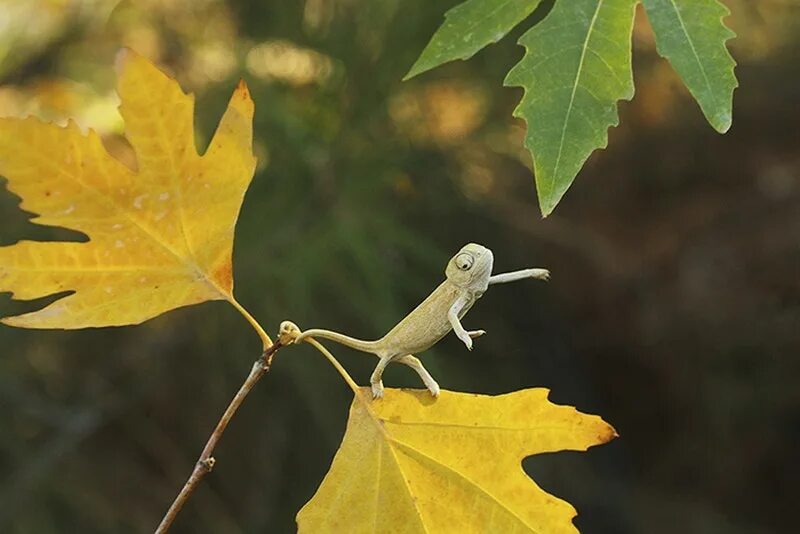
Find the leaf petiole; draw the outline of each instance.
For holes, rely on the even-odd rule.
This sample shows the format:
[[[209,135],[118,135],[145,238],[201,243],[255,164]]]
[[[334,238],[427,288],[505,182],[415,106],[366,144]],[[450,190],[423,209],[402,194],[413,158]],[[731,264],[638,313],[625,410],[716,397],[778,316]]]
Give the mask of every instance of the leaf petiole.
[[[329,362],[333,365],[354,393],[354,398],[358,400],[363,406],[380,432],[388,437],[388,433],[382,424],[382,420],[374,410],[372,404],[372,399],[365,393],[365,389],[358,386],[358,385],[332,353],[316,340],[310,337],[303,340],[310,344],[327,358]]]
[[[255,330],[259,336],[261,338],[264,350],[273,345],[273,341],[256,319],[231,295],[227,300],[239,311]]]
[[[312,338],[307,338],[305,341],[310,344],[326,357],[331,364],[335,367],[338,372],[353,391],[356,396],[361,395],[361,389],[341,364],[332,354],[332,353],[316,340]]]

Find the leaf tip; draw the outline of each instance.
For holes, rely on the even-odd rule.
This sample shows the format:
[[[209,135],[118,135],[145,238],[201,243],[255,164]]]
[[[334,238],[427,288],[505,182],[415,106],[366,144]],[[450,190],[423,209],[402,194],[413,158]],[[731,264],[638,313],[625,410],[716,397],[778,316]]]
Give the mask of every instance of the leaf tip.
[[[409,70],[403,77],[400,81],[407,81],[426,71],[430,70],[431,67],[421,64],[421,58],[415,62]]]
[[[240,79],[233,93],[229,102],[229,108],[235,109],[246,117],[252,118],[254,111],[254,102],[248,87],[244,79]]]
[[[606,428],[604,431],[599,434],[597,438],[598,444],[605,444],[615,439],[620,437],[618,433],[614,427],[604,421]]]
[[[11,327],[18,328],[32,328],[29,322],[28,322],[23,319],[27,314],[22,314],[24,315],[19,315],[0,318],[0,323]]]
[[[238,83],[235,92],[243,99],[250,99],[250,94],[249,89],[244,79],[242,77]]]
[[[547,218],[554,210],[558,204],[564,193],[559,194],[555,194],[551,193],[547,194],[543,194],[540,190],[539,195],[539,201],[541,214],[543,219]]]
[[[724,134],[728,132],[732,125],[732,114],[726,111],[726,112],[719,114],[715,119],[712,124],[713,128],[720,134]]]

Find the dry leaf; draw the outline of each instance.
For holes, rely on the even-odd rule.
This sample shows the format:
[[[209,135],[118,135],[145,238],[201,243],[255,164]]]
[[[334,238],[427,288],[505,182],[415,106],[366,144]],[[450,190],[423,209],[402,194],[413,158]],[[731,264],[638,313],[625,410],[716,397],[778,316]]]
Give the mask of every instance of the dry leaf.
[[[96,132],[82,133],[73,122],[63,128],[34,119],[0,119],[0,174],[8,180],[8,189],[22,198],[21,208],[39,215],[34,223],[69,228],[87,234],[89,242],[23,242],[0,248],[0,292],[11,291],[15,299],[33,299],[65,291],[74,292],[38,311],[2,320],[9,325],[32,328],[76,328],[136,324],[180,306],[221,299],[233,301],[231,260],[234,228],[245,191],[253,175],[252,134],[253,103],[243,82],[238,85],[205,155],[198,155],[194,142],[194,97],[183,93],[177,83],[134,52],[124,51],[118,61],[118,89],[126,137],[135,151],[138,168],[135,172],[108,154]]]
[[[297,521],[301,533],[480,533],[536,533],[556,534],[577,532],[571,520],[577,514],[570,504],[544,492],[523,471],[521,462],[526,456],[563,450],[585,450],[591,446],[605,443],[617,436],[614,429],[597,416],[582,414],[572,407],[555,405],[548,401],[546,389],[529,389],[498,396],[488,396],[445,391],[434,401],[426,391],[387,389],[382,400],[368,401],[369,391],[365,387],[352,404],[345,437],[329,471],[317,492],[298,514]]]

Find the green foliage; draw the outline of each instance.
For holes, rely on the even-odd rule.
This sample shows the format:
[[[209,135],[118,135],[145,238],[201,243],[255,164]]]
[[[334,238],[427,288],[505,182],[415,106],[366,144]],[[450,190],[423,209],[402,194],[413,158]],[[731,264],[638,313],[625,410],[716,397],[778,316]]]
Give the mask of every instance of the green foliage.
[[[527,121],[528,129],[525,144],[532,154],[541,213],[546,216],[552,212],[592,152],[607,145],[607,128],[618,124],[616,101],[632,98],[634,91],[631,68],[631,38],[634,8],[640,0],[557,0],[550,13],[521,37],[519,43],[526,48],[526,55],[508,74],[504,84],[524,87],[525,93],[514,115]],[[732,117],[732,93],[737,84],[733,71],[734,62],[724,45],[734,34],[721,21],[729,12],[716,0],[642,0],[655,32],[658,52],[669,60],[701,107],[707,119],[722,134],[730,128]],[[447,12],[446,19],[406,76],[410,78],[451,60],[469,58],[483,47],[498,40],[534,10],[540,1],[469,0]]]
[[[730,13],[727,8],[715,0],[642,0],[654,31],[659,54],[668,59],[700,106],[709,123],[720,133],[724,133],[730,128],[732,120],[732,103],[733,91],[737,84],[733,69],[735,63],[725,46],[725,42],[736,35],[722,23],[722,18]]]
[[[468,0],[445,13],[445,21],[435,34],[404,78],[407,79],[434,68],[444,63],[458,59],[467,60],[484,47],[498,41],[538,7],[542,0]]]
[[[607,146],[607,128],[618,124],[616,101],[623,98],[630,99],[634,91],[631,67],[631,49],[630,44],[635,0],[576,0],[568,2],[558,2],[545,20],[528,31],[520,40],[527,52],[521,61],[508,74],[505,84],[525,87],[525,95],[513,114],[527,121],[526,146],[535,154],[534,167],[541,210],[546,217],[553,210],[592,151]]]

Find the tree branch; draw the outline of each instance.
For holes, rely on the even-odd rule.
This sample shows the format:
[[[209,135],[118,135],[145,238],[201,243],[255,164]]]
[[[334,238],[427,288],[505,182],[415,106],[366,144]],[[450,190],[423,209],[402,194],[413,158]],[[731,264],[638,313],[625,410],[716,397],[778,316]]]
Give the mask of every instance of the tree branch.
[[[261,377],[269,371],[275,352],[284,346],[280,340],[267,347],[254,364],[248,376],[226,409],[209,438],[190,476],[166,513],[156,530],[156,534],[163,534],[167,532],[178,514],[201,480],[214,468],[215,459],[212,455],[215,448],[230,421],[246,397]]]

